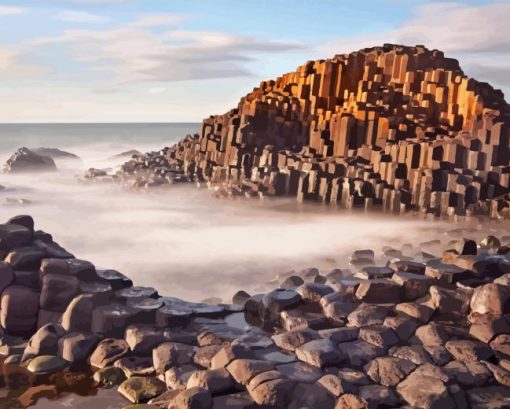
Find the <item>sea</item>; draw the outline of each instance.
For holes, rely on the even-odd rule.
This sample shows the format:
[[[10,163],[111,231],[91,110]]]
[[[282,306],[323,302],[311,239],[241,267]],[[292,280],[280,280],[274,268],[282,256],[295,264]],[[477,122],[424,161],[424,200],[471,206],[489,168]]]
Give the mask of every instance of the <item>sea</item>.
[[[137,285],[154,287],[163,295],[198,301],[212,297],[228,302],[236,291],[241,289],[253,294],[273,288],[288,275],[309,267],[318,267],[323,275],[336,268],[354,272],[347,259],[353,250],[370,248],[380,253],[383,246],[400,247],[404,244],[436,238],[443,225],[418,218],[359,212],[313,203],[300,204],[293,198],[266,199],[262,200],[245,198],[219,199],[203,185],[199,188],[194,184],[181,184],[144,191],[129,191],[114,183],[84,183],[80,181],[85,170],[91,167],[108,168],[115,172],[126,159],[115,156],[132,148],[144,152],[171,145],[186,135],[198,132],[199,123],[161,123],[151,124],[126,123],[118,124],[0,124],[0,159],[2,163],[20,147],[36,147],[57,148],[79,155],[80,161],[57,161],[58,171],[54,173],[26,174],[17,175],[0,172],[0,222],[18,214],[29,214],[34,217],[37,228],[51,233],[55,240],[79,258],[91,261],[99,268],[113,268],[132,278]]]

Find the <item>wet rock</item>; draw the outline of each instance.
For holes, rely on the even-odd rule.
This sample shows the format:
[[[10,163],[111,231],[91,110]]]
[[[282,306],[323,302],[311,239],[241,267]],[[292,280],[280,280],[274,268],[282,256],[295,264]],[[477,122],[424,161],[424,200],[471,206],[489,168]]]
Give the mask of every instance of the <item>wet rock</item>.
[[[319,333],[321,337],[328,339],[334,342],[346,342],[351,341],[357,338],[359,333],[359,329],[354,327],[343,327],[341,328],[336,328],[320,330]]]
[[[322,284],[312,283],[307,283],[302,285],[296,289],[297,293],[301,295],[302,299],[307,300],[313,302],[320,302],[321,298],[326,295],[331,294],[334,290],[330,286]]]
[[[58,274],[45,274],[42,280],[42,286],[40,300],[40,304],[41,308],[52,311],[60,312],[64,312],[70,302],[78,293],[80,288],[78,279],[74,276]]]
[[[451,409],[455,408],[454,402],[449,395],[448,390],[442,381],[434,377],[411,373],[404,381],[397,385],[396,390],[407,403],[413,407],[425,409]]]
[[[431,286],[430,291],[431,299],[432,303],[439,313],[445,316],[457,316],[464,317],[468,314],[471,295],[470,291],[462,289],[450,290],[436,286]]]
[[[315,366],[313,366],[305,362],[298,361],[286,364],[278,365],[276,368],[281,374],[287,378],[297,382],[312,383],[316,382],[323,375],[322,371]]]
[[[468,399],[472,409],[503,409],[508,407],[510,400],[510,390],[508,387],[496,386],[487,386],[489,387],[474,388],[467,391]]]
[[[47,172],[52,172],[57,170],[55,163],[51,157],[41,155],[23,146],[8,159],[4,167],[4,171],[11,173]]]
[[[51,323],[43,326],[31,337],[23,354],[22,362],[26,361],[40,355],[56,355],[58,352],[58,340],[64,335],[65,331],[59,323]]]
[[[158,328],[148,325],[139,324],[135,325],[131,325],[125,329],[125,339],[133,354],[139,355],[150,354],[152,350],[164,341],[163,333]]]
[[[125,356],[130,352],[128,344],[122,339],[117,339],[109,338],[103,340],[99,343],[94,351],[90,357],[90,364],[97,368],[103,368],[108,366],[112,364],[119,359]]]
[[[59,372],[67,368],[68,364],[66,361],[56,356],[50,355],[41,355],[31,360],[27,368],[31,373],[38,374],[50,374],[54,373]]]
[[[392,357],[380,357],[376,358],[365,366],[365,370],[370,378],[375,382],[385,386],[395,386],[407,376],[411,372],[416,368],[416,365],[410,361],[404,359]]]
[[[271,363],[266,361],[250,359],[236,359],[227,365],[226,369],[235,380],[238,383],[245,385],[255,376],[263,372],[269,371],[274,369],[274,365]]]
[[[133,377],[126,380],[119,386],[118,390],[125,398],[134,403],[145,402],[163,393],[166,389],[165,384],[156,378],[148,377]]]
[[[380,347],[366,342],[361,340],[356,341],[339,343],[337,347],[339,349],[343,356],[346,356],[349,363],[354,366],[362,366],[375,358],[384,354],[385,350]]]
[[[365,280],[361,282],[356,292],[356,297],[360,300],[367,303],[396,303],[400,301],[401,293],[401,286],[389,279],[375,279],[373,280]]]
[[[303,279],[303,278],[293,275],[291,276],[286,278],[280,285],[281,288],[288,289],[294,289],[304,284],[305,283]]]
[[[401,313],[413,318],[422,323],[428,322],[431,318],[435,310],[425,305],[415,302],[409,302],[405,303],[396,304],[395,311]]]
[[[109,366],[110,367],[105,367],[101,369],[94,373],[93,377],[94,381],[98,386],[106,388],[111,388],[111,387],[120,385],[126,378],[125,374],[123,370],[117,367]]]
[[[475,361],[463,362],[455,360],[446,364],[442,369],[447,375],[461,385],[474,386],[482,386],[490,379],[490,372],[485,365]]]
[[[403,296],[405,300],[414,300],[428,294],[429,288],[434,282],[432,278],[419,274],[410,273],[404,272],[397,272],[391,276],[392,280],[402,287]]]
[[[39,292],[30,288],[16,285],[12,285],[5,289],[1,296],[0,321],[2,328],[13,334],[32,334],[37,324],[37,317],[39,305]]]
[[[510,359],[510,334],[501,334],[493,338],[495,339],[490,342],[490,346],[497,356],[504,359]]]
[[[259,311],[259,316],[265,321],[277,320],[283,310],[290,308],[297,305],[301,302],[301,296],[296,291],[289,289],[277,289],[263,296]]]
[[[184,326],[190,322],[192,313],[191,309],[181,309],[178,307],[168,306],[164,306],[155,311],[155,321],[156,325],[160,328],[165,328],[180,327]]]
[[[34,222],[33,218],[29,215],[18,215],[10,218],[7,222],[8,224],[12,224],[22,226],[24,227],[33,233],[34,231]]]
[[[104,270],[100,269],[96,269],[96,273],[100,280],[104,281],[110,285],[113,291],[120,290],[132,286],[132,281],[127,277],[121,273],[115,270],[108,269]]]
[[[493,354],[490,348],[486,345],[478,341],[468,340],[451,340],[445,343],[445,347],[455,359],[462,361],[473,361],[488,360]]]
[[[7,287],[12,283],[15,277],[15,274],[9,264],[3,261],[0,261],[0,294]],[[16,282],[16,284],[20,284],[23,285],[23,283]]]
[[[11,224],[0,224],[0,249],[6,253],[10,251],[14,248],[16,248],[30,245],[32,242],[33,232],[29,229],[21,225],[17,224]]]
[[[295,330],[283,332],[279,334],[273,336],[272,338],[276,345],[283,349],[290,351],[294,351],[298,347],[310,341],[321,338],[318,332],[308,328]]]
[[[170,367],[193,363],[193,358],[195,351],[194,347],[182,343],[164,342],[159,345],[152,350],[153,365],[155,368],[157,373],[164,373]]]
[[[219,350],[217,354],[212,357],[211,364],[211,368],[213,369],[225,367],[231,362],[235,359],[254,359],[255,356],[252,350],[246,346],[241,344],[232,344],[225,346]]]
[[[87,332],[91,331],[92,315],[94,309],[101,304],[101,299],[93,294],[81,294],[72,299],[72,300],[66,308],[62,317],[62,326],[68,331],[82,331]]]
[[[466,274],[466,268],[460,267],[456,265],[452,264],[446,264],[439,260],[433,260],[428,262],[425,271],[425,275],[434,279],[439,280],[443,282],[453,284],[462,279],[470,276],[470,274]]]
[[[480,314],[490,314],[498,316],[503,315],[510,312],[510,288],[500,285],[492,283],[489,283],[476,288],[474,291],[470,301],[471,311]]]
[[[313,408],[330,409],[334,409],[335,405],[335,400],[321,384],[297,384],[292,395],[288,408],[290,409]]]
[[[375,325],[361,328],[359,332],[359,339],[367,342],[374,345],[387,349],[400,341],[394,331],[390,328],[386,327],[383,325]]]
[[[208,390],[212,395],[223,394],[233,389],[235,383],[228,371],[222,368],[211,370],[200,370],[193,373],[188,380],[187,385],[187,390],[198,387]]]
[[[4,260],[10,264],[11,268],[16,269],[38,269],[41,261],[45,255],[44,251],[43,251],[36,246],[27,246],[23,247],[19,247],[15,249],[8,253]]]
[[[336,409],[370,409],[368,402],[364,399],[354,394],[346,393],[340,397],[335,408]]]
[[[379,385],[367,385],[359,388],[359,397],[363,399],[369,403],[369,407],[375,407],[382,406],[393,407],[398,404],[400,400],[397,396],[393,390],[387,387]]]
[[[97,334],[85,333],[70,333],[60,338],[59,343],[59,355],[67,361],[73,363],[77,363],[86,361],[101,338]]]
[[[244,305],[249,298],[252,297],[245,291],[241,290],[237,292],[236,292],[233,297],[232,300],[233,304]]]
[[[345,356],[338,350],[333,342],[324,338],[323,340],[314,340],[304,344],[297,348],[296,347],[295,353],[300,360],[308,363],[319,368],[328,366],[341,364],[345,359]]]
[[[254,377],[248,384],[247,389],[252,399],[259,405],[265,405],[276,408],[282,409],[287,408],[291,398],[291,394],[294,388],[294,382],[285,378],[277,371],[268,371]]]
[[[352,327],[361,327],[365,326],[383,324],[385,318],[387,314],[387,309],[377,305],[365,304],[365,303],[358,306],[353,312],[348,315],[348,325]]]
[[[207,345],[209,346],[204,346],[197,349],[193,359],[195,363],[205,368],[209,368],[211,364],[212,357],[224,346],[220,345]]]
[[[199,369],[192,365],[181,365],[183,366],[171,368],[165,372],[165,382],[168,388],[175,390],[185,390],[186,386],[189,379],[194,372]]]
[[[132,307],[115,304],[111,304],[109,305],[99,306],[94,309],[92,316],[92,323],[91,328],[93,333],[99,333],[106,337],[117,338],[123,338],[126,327],[133,322],[136,312]]]
[[[505,333],[510,333],[510,326],[505,317],[499,316],[494,316],[489,314],[481,315],[475,315],[470,316],[471,324],[469,331],[469,334],[481,341],[487,343],[491,342],[497,335]]]
[[[154,374],[155,370],[152,359],[148,357],[143,357],[127,356],[117,360],[114,364],[114,366],[123,370],[127,378],[138,376],[149,376]]]
[[[120,300],[126,303],[129,301],[139,300],[147,298],[156,298],[158,295],[156,290],[151,287],[146,287],[136,286],[134,287],[124,288],[115,292],[115,297]]]
[[[400,340],[406,340],[410,338],[414,333],[417,327],[417,322],[413,319],[404,315],[398,316],[386,317],[383,323],[384,326],[392,329]]]
[[[324,328],[328,326],[328,322],[326,318],[322,314],[318,313],[308,312],[304,312],[299,309],[292,309],[290,310],[282,311],[281,315],[281,319],[282,325],[285,330],[290,331],[307,328],[318,329]]]
[[[178,395],[176,397],[173,404],[178,409],[208,409],[212,408],[213,403],[211,393],[207,390],[203,388],[198,387],[194,387],[183,391]]]

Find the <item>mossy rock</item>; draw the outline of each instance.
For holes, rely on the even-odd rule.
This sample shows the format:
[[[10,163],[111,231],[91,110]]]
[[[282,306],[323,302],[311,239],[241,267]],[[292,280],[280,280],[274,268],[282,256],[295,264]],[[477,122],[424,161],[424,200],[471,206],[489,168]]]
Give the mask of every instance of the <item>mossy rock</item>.
[[[120,393],[130,401],[134,403],[143,403],[163,393],[167,390],[165,383],[156,378],[150,377],[131,377],[123,382],[118,388],[118,392]]]
[[[68,362],[56,356],[50,355],[43,355],[35,358],[31,360],[28,366],[29,371],[35,374],[48,374],[60,372],[68,367]]]
[[[117,367],[111,367],[106,367],[99,370],[93,375],[93,379],[98,385],[102,387],[109,388],[119,385],[127,379],[123,370]]]

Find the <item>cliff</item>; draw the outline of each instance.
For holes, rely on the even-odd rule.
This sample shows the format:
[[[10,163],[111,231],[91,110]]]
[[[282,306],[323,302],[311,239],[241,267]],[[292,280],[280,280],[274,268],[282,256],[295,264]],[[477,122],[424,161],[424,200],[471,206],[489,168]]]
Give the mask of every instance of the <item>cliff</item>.
[[[212,116],[204,120],[199,135],[188,136],[176,145],[152,156],[136,158],[123,166],[123,174],[129,176],[145,174],[148,169],[165,180],[196,180],[227,185],[240,191],[280,196],[291,195],[300,200],[320,201],[345,206],[380,206],[393,212],[415,209],[436,214],[490,213],[495,216],[508,206],[509,178],[510,109],[501,91],[466,76],[456,60],[445,57],[441,51],[429,50],[422,46],[410,47],[387,44],[323,60],[311,61],[274,80],[264,82],[240,100],[236,108],[223,115]]]

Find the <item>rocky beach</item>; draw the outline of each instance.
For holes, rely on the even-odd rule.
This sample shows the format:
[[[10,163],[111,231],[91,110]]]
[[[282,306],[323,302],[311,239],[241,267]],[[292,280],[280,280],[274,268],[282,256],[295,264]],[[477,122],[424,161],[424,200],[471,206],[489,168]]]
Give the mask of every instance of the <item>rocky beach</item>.
[[[259,85],[226,114],[205,118],[197,134],[191,134],[172,145],[147,151],[138,146],[103,155],[110,166],[94,166],[75,174],[83,159],[61,146],[41,148],[21,147],[5,162],[2,194],[32,194],[42,205],[20,196],[2,207],[6,222],[0,225],[0,358],[2,381],[0,408],[74,407],[199,409],[284,408],[296,409],[457,408],[493,409],[510,407],[510,108],[501,91],[465,75],[457,60],[419,45],[412,47],[389,44],[307,63],[293,71]],[[87,262],[76,249],[92,255]]]

